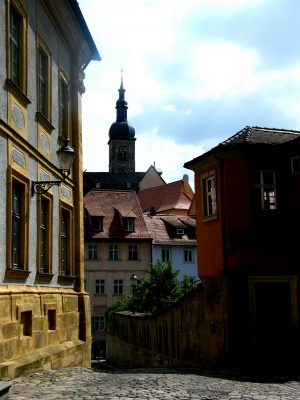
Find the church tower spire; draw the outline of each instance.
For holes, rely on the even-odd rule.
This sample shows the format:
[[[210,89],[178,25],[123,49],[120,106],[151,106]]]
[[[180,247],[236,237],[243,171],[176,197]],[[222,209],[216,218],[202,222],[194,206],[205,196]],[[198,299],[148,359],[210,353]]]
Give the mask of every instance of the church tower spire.
[[[119,98],[116,103],[116,121],[111,126],[109,130],[109,172],[135,172],[135,128],[127,121],[127,114],[128,104],[125,98],[125,91],[123,83],[123,72],[121,69],[121,82],[119,90]]]

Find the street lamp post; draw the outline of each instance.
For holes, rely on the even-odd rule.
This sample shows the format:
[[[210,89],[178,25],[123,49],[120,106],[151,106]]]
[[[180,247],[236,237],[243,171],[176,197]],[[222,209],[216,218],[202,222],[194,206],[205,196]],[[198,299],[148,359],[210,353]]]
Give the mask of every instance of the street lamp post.
[[[130,279],[131,280],[132,294],[132,311],[133,315],[135,311],[134,304],[134,295],[137,283],[137,279],[138,279],[135,273],[134,271]]]

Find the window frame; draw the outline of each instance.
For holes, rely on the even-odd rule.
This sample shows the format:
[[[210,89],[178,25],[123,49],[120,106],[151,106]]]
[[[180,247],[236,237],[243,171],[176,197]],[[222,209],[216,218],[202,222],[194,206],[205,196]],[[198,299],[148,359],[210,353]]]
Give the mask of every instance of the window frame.
[[[123,228],[125,232],[134,232],[134,218],[123,218]]]
[[[114,285],[113,294],[116,295],[122,295],[123,293],[123,279],[114,279]]]
[[[95,244],[91,243],[93,244],[88,244],[88,260],[98,260],[98,244]]]
[[[253,180],[252,183],[252,201],[253,209],[258,210],[267,210],[272,211],[277,209],[277,201],[276,180],[276,175],[275,170],[263,169],[253,169],[252,173],[257,172],[259,172],[260,178],[260,183],[253,183]],[[267,201],[265,197],[266,195],[266,190],[264,189],[273,189],[274,195],[274,203],[269,202],[270,208],[266,208]],[[254,189],[260,189],[260,208],[256,207],[254,203],[255,203],[254,196]],[[272,172],[273,176],[273,184],[266,183],[265,185],[264,180],[264,173],[269,173]],[[274,208],[271,208],[272,204],[274,204]]]
[[[137,261],[139,260],[138,256],[139,254],[139,250],[138,245],[132,244],[133,245],[128,245],[128,260],[131,261]],[[135,253],[135,257],[134,255]]]
[[[52,212],[53,208],[53,199],[52,194],[48,192],[38,197],[37,210],[38,219],[37,217],[37,225],[38,229],[37,240],[38,244],[37,249],[37,272],[43,274],[52,274],[52,246],[53,216]],[[43,269],[41,263],[42,251],[41,247],[42,239],[42,228],[44,231],[42,220],[42,212],[43,202],[46,208],[45,231],[45,247],[44,252],[45,260],[44,267]]]
[[[189,249],[185,248],[183,253],[184,257],[184,263],[194,263],[194,251],[193,249]],[[186,256],[186,255],[191,255],[187,257]]]
[[[115,261],[119,260],[119,245],[117,244],[109,244],[109,260],[111,261]],[[115,257],[115,254],[117,254],[117,257]]]
[[[213,169],[204,174],[200,177],[201,181],[201,191],[202,213],[202,221],[208,221],[217,218],[218,212],[217,204],[216,175],[216,171],[217,170]],[[211,182],[210,188],[209,189],[208,182]],[[209,198],[211,200],[211,204],[210,202]],[[210,210],[211,207],[211,212]]]
[[[96,279],[95,282],[95,294],[99,294],[101,295],[105,294],[105,280],[103,279]]]
[[[30,271],[28,271],[28,257],[29,251],[28,247],[29,229],[29,222],[27,217],[29,213],[30,196],[29,179],[8,166],[7,173],[8,186],[7,193],[7,259],[6,274],[10,277],[12,271],[26,271],[27,273],[19,277],[26,279]],[[12,216],[13,208],[13,187],[14,183],[20,185],[21,192],[20,225],[20,241],[19,262],[20,268],[12,268],[12,263],[13,239],[12,241],[13,233],[13,220]]]
[[[161,248],[161,258],[162,262],[165,262],[172,261],[171,252],[171,248],[170,248],[165,247]],[[168,257],[166,257],[166,254],[168,254]]]
[[[93,231],[97,231],[99,232],[103,231],[103,217],[91,217],[91,227]],[[95,222],[99,222],[99,228],[94,228],[94,224]]]
[[[61,202],[60,211],[60,244],[59,249],[60,247],[59,264],[59,276],[73,276],[74,273],[73,268],[73,246],[74,246],[72,238],[74,237],[73,222],[73,207],[67,205]],[[63,249],[64,241],[64,237],[66,240],[66,269],[63,264],[64,260],[63,258],[64,248]],[[66,232],[63,232],[63,214],[67,219]]]
[[[105,332],[106,327],[106,323],[105,316],[94,316],[94,332]],[[98,329],[97,330],[97,325],[100,328]],[[102,330],[101,328],[102,325]]]
[[[60,74],[59,89],[59,134],[62,138],[66,138],[66,137],[70,138],[70,93],[69,88],[70,86],[68,80],[66,79],[64,74]]]
[[[52,95],[51,91],[52,89],[51,78],[51,74],[52,60],[51,53],[46,45],[43,41],[39,35],[38,39],[37,52],[37,107],[38,113],[44,117],[48,122],[51,122],[51,107]],[[41,83],[45,85],[44,87],[45,91],[44,96],[44,106],[42,106],[41,96]],[[44,74],[41,71],[41,62],[42,58],[45,61]]]
[[[13,82],[20,91],[25,94],[27,93],[27,41],[28,21],[28,17],[26,12],[22,5],[18,2],[14,0],[7,0],[7,36],[7,78]],[[18,78],[16,81],[13,76],[13,67],[12,36],[11,28],[12,20],[12,11],[18,20],[18,36],[19,58],[17,62],[17,70]]]

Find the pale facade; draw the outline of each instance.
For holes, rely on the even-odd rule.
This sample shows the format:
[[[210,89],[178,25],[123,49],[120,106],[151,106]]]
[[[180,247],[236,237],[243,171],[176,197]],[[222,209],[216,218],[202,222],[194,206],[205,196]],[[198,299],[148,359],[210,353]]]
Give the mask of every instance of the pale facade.
[[[77,2],[73,0],[0,0],[0,192],[1,210],[0,217],[0,376],[16,376],[35,369],[48,369],[71,365],[89,365],[91,340],[90,307],[88,294],[84,290],[83,236],[82,157],[81,97],[85,89],[83,84],[84,74],[82,67],[91,61],[101,59],[83,18]],[[63,144],[67,137],[76,154],[71,173],[59,187],[57,181],[62,180],[56,152]],[[46,193],[32,195],[33,182],[51,181],[56,183]]]
[[[84,197],[85,215],[85,278],[86,290],[90,293],[93,338],[106,336],[105,329],[106,324],[105,313],[107,307],[114,305],[121,296],[130,293],[130,288],[133,283],[130,279],[134,272],[139,280],[147,276],[151,261],[151,238],[147,229],[135,191],[97,190],[92,190]]]

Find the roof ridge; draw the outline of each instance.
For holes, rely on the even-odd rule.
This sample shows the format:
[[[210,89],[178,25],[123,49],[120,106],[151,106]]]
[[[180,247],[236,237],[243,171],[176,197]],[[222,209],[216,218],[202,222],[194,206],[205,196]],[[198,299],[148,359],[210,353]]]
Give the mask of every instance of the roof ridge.
[[[255,126],[253,126],[250,128],[262,130],[274,131],[283,132],[287,132],[300,133],[300,130],[296,130],[283,128],[274,128],[276,127],[271,128],[265,127]]]

